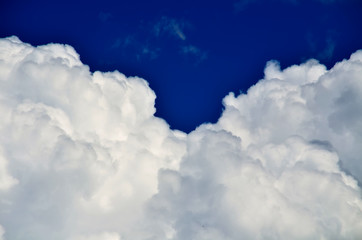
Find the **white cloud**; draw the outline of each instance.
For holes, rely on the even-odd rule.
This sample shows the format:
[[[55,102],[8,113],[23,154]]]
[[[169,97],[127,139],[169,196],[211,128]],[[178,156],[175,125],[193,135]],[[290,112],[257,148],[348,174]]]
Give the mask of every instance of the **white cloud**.
[[[100,240],[98,239],[105,240],[121,240],[121,239],[118,233],[114,232],[105,232],[100,234],[94,235],[86,235],[78,236],[71,240]]]
[[[88,67],[80,62],[78,54],[70,46],[57,44],[35,47],[23,43],[15,37],[0,39],[0,146],[2,150],[0,161],[0,239],[60,239],[64,240],[97,239],[104,240],[149,239],[358,239],[362,237],[362,208],[361,189],[357,182],[362,182],[361,146],[362,140],[362,51],[355,52],[350,59],[337,63],[330,71],[314,60],[282,70],[276,61],[269,62],[265,70],[265,77],[245,93],[237,96],[230,94],[223,99],[225,109],[217,124],[204,124],[188,135],[178,131],[172,131],[164,120],[153,116],[155,95],[145,80],[135,77],[127,78],[119,72],[90,73]]]
[[[35,48],[12,38],[2,39],[0,45],[1,92],[0,105],[1,112],[0,129],[1,133],[0,146],[4,149],[0,167],[2,176],[0,185],[7,188],[5,193],[1,192],[0,223],[5,227],[7,239],[54,239],[67,239],[73,236],[84,235],[96,235],[105,232],[127,232],[142,214],[143,203],[157,191],[157,173],[160,168],[177,169],[181,157],[185,151],[184,134],[178,131],[171,131],[165,121],[153,116],[155,95],[144,80],[136,77],[128,78],[118,72],[101,73],[101,72],[90,73],[88,67],[80,62],[78,56],[71,47],[64,45],[48,45]]]
[[[18,183],[17,179],[16,179],[9,175],[7,168],[8,162],[3,155],[3,152],[1,148],[0,151],[0,191],[5,191],[13,186]]]
[[[3,236],[5,232],[2,226],[0,224],[0,240],[5,240]]]

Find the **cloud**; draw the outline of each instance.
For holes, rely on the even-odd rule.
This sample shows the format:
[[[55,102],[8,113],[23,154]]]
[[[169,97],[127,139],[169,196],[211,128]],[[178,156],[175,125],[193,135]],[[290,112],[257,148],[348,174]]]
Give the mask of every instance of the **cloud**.
[[[181,47],[181,54],[186,55],[186,56],[190,55],[196,58],[196,65],[203,61],[207,59],[208,55],[207,56],[207,52],[203,51],[197,47],[193,45],[186,45]]]
[[[127,37],[123,38],[116,38],[110,49],[115,50],[120,49],[122,50],[122,54],[127,54],[124,52],[129,51],[133,53],[130,55],[134,56],[137,61],[140,61],[144,59],[153,60],[157,58],[159,56],[160,48],[156,46],[151,46],[147,41],[143,42],[139,41],[137,37],[133,35],[128,35]]]
[[[138,45],[140,44],[139,41],[137,41],[135,36],[131,35],[126,36],[128,37],[123,38],[119,38],[115,39],[115,40],[111,47],[112,48],[116,49],[122,47],[120,48],[125,48],[134,45]]]
[[[3,227],[0,225],[0,240],[4,240],[3,236],[5,232],[4,231]]]
[[[7,168],[8,162],[3,155],[3,152],[0,148],[0,191],[3,190],[3,191],[8,189],[12,187],[18,183],[18,181],[10,175],[9,174]],[[1,230],[0,232],[1,234]]]
[[[201,62],[207,59],[207,52],[194,45],[189,43],[184,32],[185,28],[190,28],[191,24],[187,21],[163,16],[157,21],[145,26],[141,23],[139,27],[140,31],[126,36],[126,37],[117,37],[109,48],[114,50],[121,49],[123,54],[130,51],[137,61],[140,61],[144,59],[153,60],[158,58],[165,46],[162,43],[161,39],[166,39],[170,37],[178,41],[171,41],[171,50],[175,46],[180,49],[178,53],[183,56],[187,56],[191,57],[196,66]]]
[[[78,236],[72,239],[73,240],[100,240],[98,239],[105,240],[121,240],[121,239],[118,233],[114,232],[105,232],[100,234],[94,235],[88,235]]]
[[[135,225],[142,214],[142,207],[149,198],[157,192],[157,174],[160,168],[176,169],[185,150],[184,133],[177,131],[171,131],[165,121],[153,116],[155,95],[144,80],[136,77],[128,78],[118,72],[98,72],[90,73],[88,66],[82,64],[77,53],[70,46],[54,44],[36,47],[25,44],[14,36],[0,41],[0,73],[1,95],[0,145],[3,149],[3,156],[0,160],[1,177],[0,224],[5,228],[5,239],[70,239],[83,236],[108,236],[104,239],[117,239],[115,232],[122,236]]]
[[[164,16],[154,25],[153,29],[155,36],[159,37],[160,36],[164,34],[167,34],[175,37],[181,40],[186,40],[186,36],[184,32],[184,28],[188,25],[185,21],[175,19]]]
[[[260,148],[254,146],[244,151],[241,147],[242,140],[229,132],[212,129],[212,126],[204,126],[192,133],[188,139],[188,154],[184,159],[178,172],[169,170],[160,172],[159,181],[159,193],[151,200],[149,217],[152,222],[154,230],[163,225],[164,237],[171,231],[173,239],[314,239],[319,238],[332,239],[338,235],[338,239],[357,239],[361,234],[361,207],[360,190],[357,186],[356,181],[342,172],[337,165],[338,158],[335,153],[310,143],[299,137],[292,137],[279,144],[268,144]],[[173,232],[167,228],[173,228]]]
[[[156,48],[154,49],[148,46],[144,46],[142,49],[142,55],[146,55],[150,58],[149,59],[153,60],[157,58],[159,53],[158,53],[160,50],[160,48]]]
[[[332,58],[335,48],[336,44],[335,43],[331,38],[327,38],[326,41],[326,45],[324,49],[318,56],[318,58],[323,59],[331,60],[330,59]]]
[[[318,38],[311,33],[310,32],[306,34],[305,38],[307,43],[310,50],[315,56],[317,59],[324,60],[330,60],[333,56],[336,46],[336,41],[334,40],[337,34],[334,30],[330,29],[326,33],[325,39],[322,40],[325,40],[318,43]]]
[[[360,120],[362,116],[362,51],[358,51],[329,70],[314,59],[282,70],[276,61],[269,62],[265,69],[265,76],[245,94],[235,95],[231,93],[223,99],[224,112],[216,124],[203,124],[190,134],[170,129],[165,121],[154,116],[155,95],[145,80],[135,77],[126,77],[118,72],[91,72],[79,59],[79,55],[69,45],[51,44],[35,47],[22,42],[16,37],[0,39],[0,146],[2,150],[0,161],[0,191],[0,239],[44,239],[67,240],[98,239],[102,240],[149,239],[360,239],[362,235],[362,200],[361,195],[362,169],[361,158],[362,128]]]

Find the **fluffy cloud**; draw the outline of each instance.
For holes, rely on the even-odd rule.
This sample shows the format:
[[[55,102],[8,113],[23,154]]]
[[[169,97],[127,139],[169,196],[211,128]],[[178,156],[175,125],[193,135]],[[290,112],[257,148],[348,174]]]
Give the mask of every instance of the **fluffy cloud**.
[[[105,239],[118,239],[113,232],[126,233],[142,215],[142,208],[146,200],[157,192],[157,175],[160,168],[177,169],[182,156],[185,151],[185,134],[179,131],[171,131],[165,121],[153,116],[155,95],[146,81],[136,77],[128,78],[118,72],[106,73],[97,72],[90,73],[88,67],[82,64],[77,53],[69,46],[52,44],[35,48],[14,38],[2,39],[0,44],[1,92],[0,144],[3,150],[0,159],[1,212],[0,221],[6,232],[6,239],[67,239],[74,236],[106,236]]]
[[[277,62],[269,62],[265,69],[265,77],[246,93],[236,97],[231,93],[223,99],[225,109],[217,124],[203,124],[190,134],[171,130],[165,121],[154,116],[155,95],[145,80],[135,77],[128,78],[118,72],[90,72],[87,66],[80,62],[78,55],[71,46],[55,44],[36,47],[23,43],[16,36],[0,40],[0,204],[0,239],[48,239],[71,240],[94,239],[106,240],[143,239],[356,239],[362,238],[362,201],[360,184],[362,180],[361,148],[362,140],[362,51],[355,52],[349,60],[343,60],[329,70],[314,60],[281,70]]]

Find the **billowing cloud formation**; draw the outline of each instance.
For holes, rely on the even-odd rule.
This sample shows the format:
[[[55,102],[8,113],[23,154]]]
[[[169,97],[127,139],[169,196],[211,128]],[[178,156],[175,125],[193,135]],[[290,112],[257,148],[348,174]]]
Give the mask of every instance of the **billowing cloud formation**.
[[[168,125],[163,120],[153,116],[155,95],[144,80],[137,78],[127,78],[118,72],[108,73],[95,72],[91,74],[87,66],[81,63],[77,54],[70,46],[52,44],[35,48],[13,37],[1,40],[0,47],[1,118],[0,123],[2,155],[0,159],[1,212],[0,221],[5,230],[5,239],[117,239],[135,225],[135,221],[140,218],[144,204],[157,190],[157,175],[160,168],[176,169],[185,151],[185,134],[178,131],[170,131]]]
[[[70,46],[55,44],[36,47],[23,43],[15,37],[0,40],[0,215],[0,239],[111,240],[140,239],[362,239],[362,206],[361,189],[358,183],[362,183],[362,121],[362,51],[355,52],[350,59],[337,63],[330,71],[314,60],[282,70],[276,62],[269,62],[265,70],[265,77],[247,92],[236,97],[230,93],[223,101],[225,109],[217,124],[204,124],[188,135],[170,129],[166,122],[154,116],[154,93],[145,81],[137,77],[127,78],[119,72],[93,73],[80,62],[78,54]]]

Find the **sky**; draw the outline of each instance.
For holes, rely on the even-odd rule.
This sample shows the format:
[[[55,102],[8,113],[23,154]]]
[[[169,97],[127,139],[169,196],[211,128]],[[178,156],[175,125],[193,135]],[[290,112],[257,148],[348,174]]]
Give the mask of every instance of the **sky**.
[[[263,70],[267,61],[274,59],[279,61],[283,67],[301,63],[310,58],[317,59],[329,68],[336,62],[348,57],[351,53],[361,48],[361,15],[362,3],[357,0],[308,0],[304,1],[288,0],[192,1],[67,1],[29,1],[16,0],[0,2],[0,37],[17,36],[23,41],[35,45],[51,43],[60,43],[72,45],[80,55],[83,63],[89,66],[91,70],[112,71],[117,70],[129,76],[138,76],[147,80],[157,96],[156,103],[156,116],[162,117],[170,124],[171,128],[190,132],[203,122],[216,122],[222,111],[221,99],[230,92],[237,94],[245,91],[263,77]]]
[[[106,1],[98,2],[31,2],[15,1],[1,2],[0,16],[0,240],[201,240],[212,239],[219,240],[362,239],[362,70],[361,5],[358,1],[320,0],[307,1],[271,0],[247,0],[218,3],[186,2],[179,3],[159,2],[145,2],[119,3]]]

